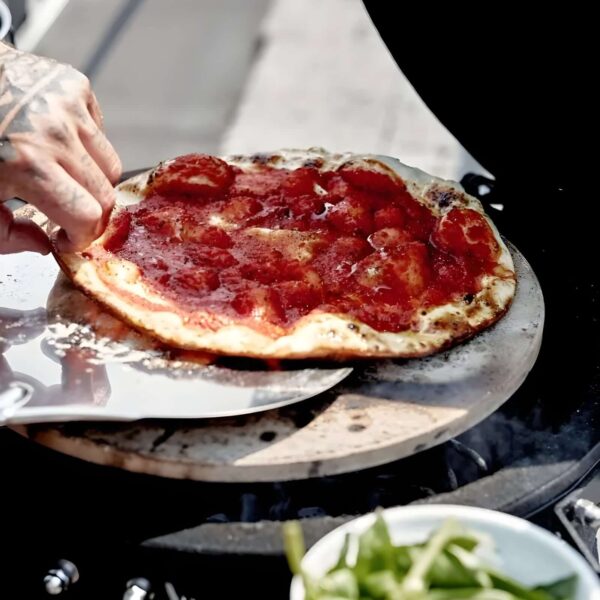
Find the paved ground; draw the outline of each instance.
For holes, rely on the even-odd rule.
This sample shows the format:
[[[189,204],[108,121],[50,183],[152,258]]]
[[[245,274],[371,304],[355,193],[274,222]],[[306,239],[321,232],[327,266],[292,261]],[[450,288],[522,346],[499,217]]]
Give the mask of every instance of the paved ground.
[[[386,153],[441,176],[459,177],[475,164],[423,104],[393,62],[359,0],[176,0],[35,0],[39,2],[68,3],[36,49],[89,71],[105,113],[108,132],[128,169],[153,164],[164,158],[190,151],[235,152],[318,145],[331,149]]]
[[[215,152],[239,100],[255,51],[260,23],[269,4],[269,0],[180,0],[169,2],[162,0],[71,0],[38,46],[36,52],[52,56],[85,70],[92,64],[98,65],[91,74],[95,90],[103,108],[108,134],[121,155],[126,169],[151,165],[167,157],[191,151]],[[124,15],[129,8],[130,13],[116,39],[111,39]],[[101,48],[107,41],[108,49],[104,55]]]

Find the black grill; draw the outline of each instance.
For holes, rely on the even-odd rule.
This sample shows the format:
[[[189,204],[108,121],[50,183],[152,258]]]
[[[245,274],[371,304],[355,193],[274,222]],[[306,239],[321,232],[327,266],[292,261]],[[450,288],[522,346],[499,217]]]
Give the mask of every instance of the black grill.
[[[170,581],[179,594],[192,598],[202,597],[208,580],[222,579],[222,598],[256,593],[265,598],[286,598],[289,575],[282,556],[280,521],[303,518],[309,543],[349,518],[377,508],[419,502],[448,502],[489,507],[539,521],[552,529],[557,526],[549,509],[600,460],[598,403],[600,380],[599,328],[600,272],[594,262],[596,206],[583,208],[565,192],[509,195],[486,180],[471,175],[463,181],[471,193],[492,190],[482,199],[502,232],[524,253],[540,278],[547,306],[546,330],[540,358],[524,385],[505,406],[455,440],[414,456],[375,468],[337,476],[282,483],[229,484],[205,483],[161,479],[84,463],[36,446],[8,431],[1,432],[4,515],[19,514],[19,520],[4,525],[3,541],[10,550],[10,580],[30,588],[25,597],[35,598],[44,574],[57,558],[68,558],[78,565],[82,579],[69,593],[69,598],[119,598],[129,578],[142,575],[150,580],[159,597],[167,597],[163,583]]]

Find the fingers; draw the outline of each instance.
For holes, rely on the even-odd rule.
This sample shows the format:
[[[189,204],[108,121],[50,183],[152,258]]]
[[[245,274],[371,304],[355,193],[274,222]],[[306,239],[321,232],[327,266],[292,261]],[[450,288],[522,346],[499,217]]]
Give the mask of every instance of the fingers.
[[[31,221],[19,218],[15,219],[9,209],[0,203],[0,254],[4,254],[15,253],[25,251],[32,251],[47,255],[50,251],[50,244],[47,236],[43,230],[37,225]]]
[[[102,171],[89,155],[79,140],[73,134],[62,147],[62,153],[56,152],[56,158],[52,157],[46,148],[37,146],[21,149],[20,161],[10,172],[11,185],[7,185],[2,191],[11,195],[16,195],[39,208],[49,218],[66,231],[61,248],[67,251],[81,250],[86,247],[103,232],[107,224],[115,199],[114,189]],[[22,233],[36,235],[24,224],[17,222],[15,227],[11,223],[11,247],[14,247],[14,238]],[[5,238],[9,234],[5,229]],[[0,164],[0,177],[2,169]]]
[[[102,213],[103,221],[107,221],[111,211],[115,203],[115,192],[111,184],[105,174],[93,159],[78,139],[72,142],[71,151],[58,162],[70,176],[90,193],[99,203],[102,208]]]
[[[73,251],[80,250],[86,247],[100,235],[103,225],[103,209],[98,200],[59,165],[55,163],[50,163],[42,175],[37,177],[35,184],[25,191],[24,199],[34,204],[53,221],[65,230],[65,234],[60,240],[61,249],[65,251]]]
[[[52,143],[39,142],[28,146],[21,144],[19,162],[15,164],[10,178],[17,195],[35,205],[51,219],[66,231],[59,239],[60,248],[65,251],[75,251],[85,248],[104,231],[115,202],[115,192],[105,173],[88,151],[72,126],[61,127],[53,126],[46,131]],[[92,140],[104,138],[88,114],[87,121],[90,146],[98,152],[99,147]],[[120,165],[118,158],[108,159],[106,164],[112,164],[113,177],[118,176]],[[91,128],[98,132],[95,136],[90,132]],[[16,232],[21,231],[22,227],[17,227]]]
[[[87,106],[87,108],[92,118],[100,131],[104,132],[104,122],[103,115],[94,92],[90,88],[90,97]]]
[[[118,155],[104,134],[98,128],[93,134],[85,131],[80,132],[80,139],[83,145],[90,156],[102,171],[113,186],[118,182],[122,173],[122,165]]]
[[[100,111],[92,91],[89,91],[90,102],[86,108],[82,102],[74,106],[73,110],[76,120],[61,133],[69,132],[63,145],[63,151],[57,154],[57,163],[101,205],[102,212],[97,235],[101,234],[107,223],[116,198],[112,183],[116,183],[119,179],[121,174],[121,162],[113,147],[98,126],[101,121]],[[69,237],[73,239],[73,233],[69,231]]]
[[[118,155],[113,147],[103,132],[103,125],[101,113],[94,95],[91,91],[92,100],[88,104],[87,109],[91,118],[85,119],[78,129],[79,137],[83,145],[91,157],[113,185],[117,183],[122,173],[122,166]]]

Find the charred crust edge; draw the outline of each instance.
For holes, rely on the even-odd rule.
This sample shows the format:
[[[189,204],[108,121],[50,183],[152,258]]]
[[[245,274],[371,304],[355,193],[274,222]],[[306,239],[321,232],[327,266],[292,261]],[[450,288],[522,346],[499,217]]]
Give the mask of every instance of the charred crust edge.
[[[468,205],[468,201],[464,193],[456,189],[449,187],[441,186],[438,184],[433,184],[427,191],[425,195],[428,200],[441,209],[456,205]]]

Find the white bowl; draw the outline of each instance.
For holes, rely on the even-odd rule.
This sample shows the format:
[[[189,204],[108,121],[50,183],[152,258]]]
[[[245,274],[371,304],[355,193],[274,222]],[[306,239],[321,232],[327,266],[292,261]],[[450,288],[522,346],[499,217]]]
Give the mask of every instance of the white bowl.
[[[394,544],[398,545],[422,542],[449,517],[453,517],[469,528],[488,534],[494,541],[498,560],[496,564],[502,572],[526,585],[544,584],[574,574],[579,578],[576,600],[600,600],[600,583],[598,577],[581,555],[562,540],[545,530],[522,519],[491,510],[454,505],[429,505],[391,508],[383,511],[383,516],[388,526]],[[317,542],[304,557],[302,564],[308,574],[318,577],[323,575],[337,562],[346,533],[359,534],[373,524],[375,515],[369,514],[352,521],[334,530]],[[290,594],[290,600],[304,600],[304,589],[300,577],[293,577]]]

